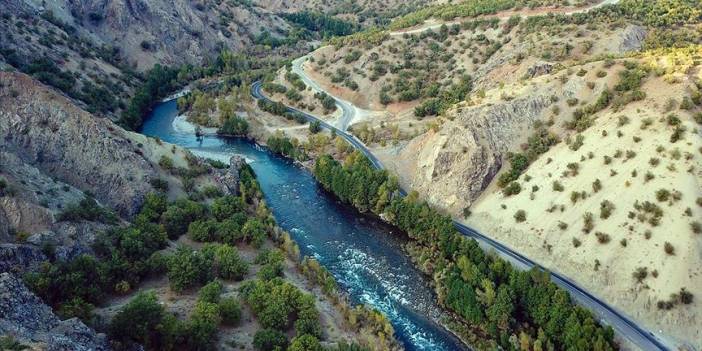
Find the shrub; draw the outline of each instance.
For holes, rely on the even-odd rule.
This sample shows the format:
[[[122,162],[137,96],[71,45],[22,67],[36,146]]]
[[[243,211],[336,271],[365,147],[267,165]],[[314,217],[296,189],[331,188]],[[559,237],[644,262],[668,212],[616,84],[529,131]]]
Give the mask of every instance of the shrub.
[[[564,191],[564,187],[563,186],[560,182],[556,181],[554,181],[552,186],[554,191],[556,191],[560,192]]]
[[[669,242],[665,242],[664,247],[664,251],[669,255],[673,255],[675,254],[675,250],[673,245]]]
[[[680,302],[680,303],[687,304],[691,304],[693,301],[693,294],[686,290],[686,288],[681,288],[680,292],[678,294],[678,298]]]
[[[640,283],[645,279],[648,275],[647,267],[638,267],[632,274],[632,275],[637,282]]]
[[[592,213],[588,212],[587,212],[583,215],[584,223],[583,232],[588,233],[590,233],[594,227],[594,218]]]
[[[573,246],[576,248],[579,248],[577,247],[581,246],[581,241],[579,239],[575,238],[573,238],[572,241]]]
[[[584,144],[584,138],[585,138],[582,134],[578,134],[576,137],[574,142],[570,145],[570,149],[574,151],[576,151],[580,149]]]
[[[29,348],[30,347],[19,342],[11,335],[5,335],[0,337],[0,350],[15,351],[21,351]]]
[[[578,175],[579,171],[579,163],[575,162],[571,162],[573,163],[568,163],[566,167],[570,170],[570,175],[574,177]]]
[[[609,242],[610,242],[611,237],[607,234],[602,232],[596,232],[595,234],[599,243],[601,244],[605,244]]]
[[[560,221],[559,221],[558,225],[559,229],[564,230],[566,230],[568,228],[568,224],[564,222]]]
[[[162,155],[159,161],[159,166],[165,170],[171,170],[174,168],[174,164],[172,159],[169,157],[165,155]]]
[[[212,266],[212,260],[204,255],[203,253],[181,245],[173,255],[168,258],[167,267],[167,275],[169,280],[169,284],[172,290],[179,292],[192,287],[203,284],[213,279]]]
[[[150,183],[154,189],[165,192],[168,191],[169,187],[169,183],[165,180],[161,178],[154,178],[150,180]]]
[[[248,122],[244,119],[238,116],[234,116],[226,119],[222,125],[217,131],[218,134],[223,135],[244,136],[248,133],[249,129]]]
[[[514,217],[517,223],[524,222],[526,219],[526,212],[523,210],[518,210],[514,215]]]
[[[188,235],[193,241],[200,242],[208,242],[219,241],[220,239],[218,231],[218,223],[213,219],[209,219],[207,220],[198,220],[191,223],[188,228]]]
[[[696,221],[690,223],[691,228],[693,232],[693,233],[698,234],[702,233],[702,225],[700,222]]]
[[[312,121],[309,125],[309,131],[313,134],[319,133],[321,130],[321,124],[320,122],[315,120],[316,121]]]
[[[598,192],[602,189],[602,185],[600,180],[598,179],[596,179],[592,184],[592,186],[593,192],[597,193]]]
[[[669,190],[665,189],[660,189],[655,192],[656,199],[660,202],[664,202],[669,200],[671,194]]]
[[[507,196],[515,195],[520,193],[521,191],[521,187],[519,183],[517,182],[511,182],[503,191],[504,195]]]
[[[298,336],[292,339],[290,346],[287,350],[290,351],[317,351],[322,350],[322,346],[320,345],[319,340],[315,337],[311,335],[306,334],[304,335]]]
[[[607,200],[605,200],[601,202],[600,207],[600,218],[605,219],[609,218],[612,212],[615,208],[615,205],[611,202]]]

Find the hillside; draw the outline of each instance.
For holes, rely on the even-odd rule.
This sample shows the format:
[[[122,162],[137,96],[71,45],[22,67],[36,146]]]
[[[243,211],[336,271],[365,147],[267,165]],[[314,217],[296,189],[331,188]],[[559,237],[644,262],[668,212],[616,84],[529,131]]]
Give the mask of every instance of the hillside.
[[[302,66],[304,74],[331,94],[373,112],[350,128],[397,177],[404,187],[418,191],[420,197],[548,268],[564,274],[653,331],[658,330],[679,345],[700,349],[698,320],[701,309],[695,291],[700,291],[700,166],[700,55],[698,34],[702,13],[693,1],[643,2],[625,0],[614,6],[607,6],[580,13],[554,8],[506,11],[474,18],[451,15],[410,14],[404,18],[422,18],[411,25],[392,24],[396,31],[369,31],[336,40],[310,54]],[[306,105],[312,98],[310,89],[297,89]],[[310,112],[330,121],[335,120],[317,107]],[[282,74],[274,82],[291,88]],[[272,94],[277,100],[296,105],[285,96]]]

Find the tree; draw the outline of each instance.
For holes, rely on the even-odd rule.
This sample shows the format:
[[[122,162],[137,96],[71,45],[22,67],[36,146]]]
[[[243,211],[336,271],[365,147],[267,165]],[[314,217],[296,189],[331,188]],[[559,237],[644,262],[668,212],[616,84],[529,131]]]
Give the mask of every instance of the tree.
[[[293,338],[289,347],[287,350],[290,351],[319,351],[324,350],[316,337],[309,335],[304,335]]]
[[[218,224],[214,219],[209,219],[207,220],[197,220],[191,223],[188,228],[188,235],[193,241],[200,242],[208,242],[219,241]]]
[[[288,344],[288,340],[283,332],[273,329],[263,329],[256,332],[254,336],[253,344],[255,349],[262,351],[272,351],[278,349],[285,350]]]
[[[140,293],[133,299],[119,312],[115,316],[112,320],[109,327],[109,331],[111,338],[121,343],[124,347],[134,343],[142,345],[148,350],[154,350],[173,349],[166,346],[173,344],[173,340],[177,339],[183,328],[167,314],[163,306],[159,304],[155,292],[150,291]]]
[[[315,120],[315,121],[310,122],[309,127],[309,131],[313,134],[315,134],[321,131],[321,124],[319,121]]]
[[[245,204],[243,200],[239,197],[235,196],[223,196],[214,200],[210,208],[211,212],[215,217],[216,219],[221,221],[227,219],[235,214],[242,212],[245,208]]]
[[[174,291],[179,292],[185,289],[208,282],[212,279],[212,259],[205,256],[202,252],[196,251],[185,246],[181,246],[177,250],[168,260],[167,266],[168,270],[167,274],[170,286]]]
[[[236,116],[225,119],[221,126],[218,130],[217,133],[221,135],[244,136],[248,133],[249,129],[248,122],[244,119],[238,116]]]
[[[236,248],[225,244],[219,245],[207,245],[202,251],[207,255],[213,257],[213,273],[217,276],[223,279],[241,280],[248,272],[248,264],[240,257]]]
[[[200,302],[214,303],[218,303],[220,299],[220,296],[223,290],[223,286],[221,282],[217,280],[210,282],[202,287],[198,293],[198,298],[196,299]]]
[[[245,224],[242,229],[242,233],[244,238],[252,243],[255,248],[260,248],[267,236],[267,231],[265,226],[258,219],[250,218]]]
[[[229,297],[219,300],[219,310],[221,319],[223,324],[227,325],[232,326],[236,325],[239,321],[241,317],[241,308],[239,303],[237,299],[233,297]]]
[[[214,345],[217,339],[217,332],[221,319],[219,313],[219,308],[217,304],[205,302],[198,302],[194,309],[189,322],[189,343],[191,348],[197,350],[214,350]]]

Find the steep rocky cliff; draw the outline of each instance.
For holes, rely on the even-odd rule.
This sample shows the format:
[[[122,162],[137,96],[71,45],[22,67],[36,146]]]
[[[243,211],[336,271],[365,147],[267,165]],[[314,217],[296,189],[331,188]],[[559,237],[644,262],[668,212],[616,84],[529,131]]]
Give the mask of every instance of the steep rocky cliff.
[[[23,162],[33,165],[41,172],[84,191],[89,191],[99,200],[113,208],[124,216],[131,216],[137,211],[146,193],[152,189],[148,182],[158,176],[157,168],[146,159],[138,144],[132,141],[133,136],[105,119],[97,119],[73,105],[64,97],[45,87],[23,74],[2,72],[0,77],[0,138],[3,144],[3,150],[13,154]]]

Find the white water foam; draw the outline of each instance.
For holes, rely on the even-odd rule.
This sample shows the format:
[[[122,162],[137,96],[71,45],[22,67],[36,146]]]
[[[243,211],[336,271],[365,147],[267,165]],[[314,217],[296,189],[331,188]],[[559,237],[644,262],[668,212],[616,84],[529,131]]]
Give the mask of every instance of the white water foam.
[[[175,132],[182,134],[195,134],[197,129],[196,125],[188,121],[186,116],[182,115],[177,115],[174,119],[172,123],[173,128]],[[217,133],[217,128],[205,127],[201,127],[201,133],[208,135],[213,135]]]
[[[219,161],[228,164],[231,157],[237,153],[229,153],[213,151],[198,149],[190,149],[191,152],[196,156],[200,157]],[[239,155],[244,158],[247,164],[253,164],[254,160],[244,156],[245,155]]]

